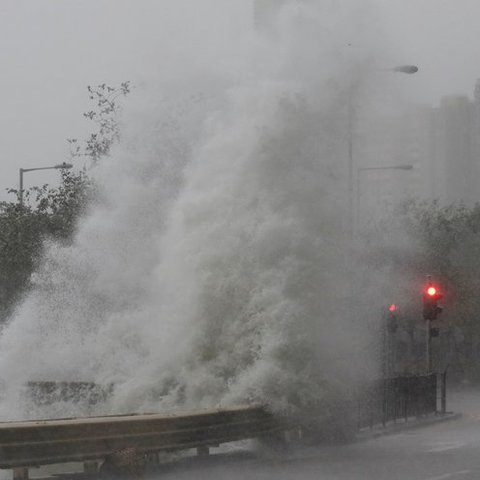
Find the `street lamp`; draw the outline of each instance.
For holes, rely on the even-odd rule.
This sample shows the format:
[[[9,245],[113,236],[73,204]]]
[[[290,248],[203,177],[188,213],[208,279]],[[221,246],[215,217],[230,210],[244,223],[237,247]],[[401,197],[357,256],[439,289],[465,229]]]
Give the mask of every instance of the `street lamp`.
[[[391,69],[391,71],[397,73],[414,74],[418,72],[419,68],[415,65],[401,65],[403,66],[398,66]]]
[[[358,167],[357,170],[356,181],[357,179],[356,192],[356,217],[357,229],[360,223],[360,176],[362,172],[370,171],[387,170],[401,170],[406,171],[413,170],[414,166],[410,164],[399,164],[401,165],[381,166]]]
[[[348,104],[348,174],[348,208],[350,236],[353,240],[354,234],[354,158],[353,137],[354,111],[352,89],[350,89]],[[416,74],[419,70],[418,66],[414,65],[403,65],[384,70],[396,73],[401,73],[409,75]]]
[[[415,167],[414,166],[410,164],[405,165],[382,166],[364,167],[360,167],[356,170],[359,172],[361,171],[374,170],[411,170]]]
[[[23,173],[39,170],[44,170],[57,169],[66,170],[71,169],[74,165],[64,162],[63,163],[48,167],[23,168],[19,168],[19,194],[18,196],[20,205],[23,206]]]

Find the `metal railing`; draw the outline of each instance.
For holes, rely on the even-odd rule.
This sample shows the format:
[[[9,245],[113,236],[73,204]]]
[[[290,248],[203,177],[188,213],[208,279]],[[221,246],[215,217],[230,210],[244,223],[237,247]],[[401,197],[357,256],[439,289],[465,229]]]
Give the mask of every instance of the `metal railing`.
[[[437,403],[437,374],[395,377],[377,380],[360,391],[358,397],[358,428],[371,427],[376,424],[385,424],[390,421],[396,421],[401,418],[407,421],[409,417],[417,417],[438,412]],[[444,397],[445,387],[445,376],[442,376],[442,398]],[[442,411],[444,411],[444,400],[442,400]]]

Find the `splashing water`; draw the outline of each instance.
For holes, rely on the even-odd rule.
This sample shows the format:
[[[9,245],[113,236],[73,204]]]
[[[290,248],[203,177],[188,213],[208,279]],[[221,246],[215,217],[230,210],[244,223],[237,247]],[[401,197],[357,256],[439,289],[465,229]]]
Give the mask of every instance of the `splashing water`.
[[[355,67],[371,54],[368,35],[362,37],[366,47],[346,52],[346,38],[363,28],[356,10],[349,3],[320,1],[300,9],[289,4],[281,11],[277,29],[246,41],[254,54],[238,55],[238,70],[217,74],[192,72],[188,85],[163,85],[164,98],[152,102],[152,88],[141,92],[155,108],[131,110],[128,115],[122,145],[93,172],[103,190],[103,198],[80,223],[73,245],[67,247],[52,243],[46,245],[43,263],[33,278],[33,288],[3,332],[0,342],[0,375],[7,388],[0,409],[2,418],[53,416],[85,413],[80,404],[59,404],[35,411],[19,398],[20,386],[30,380],[85,381],[116,385],[109,405],[98,406],[96,412],[166,411],[177,408],[264,401],[277,409],[299,407],[324,397],[330,386],[353,370],[352,351],[361,349],[364,340],[344,307],[350,269],[345,231],[346,164],[345,99]]]

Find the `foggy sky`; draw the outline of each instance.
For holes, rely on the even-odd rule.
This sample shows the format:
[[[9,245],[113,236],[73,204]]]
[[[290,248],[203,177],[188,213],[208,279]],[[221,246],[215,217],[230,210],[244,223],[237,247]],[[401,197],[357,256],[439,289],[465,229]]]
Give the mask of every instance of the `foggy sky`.
[[[81,114],[89,108],[86,85],[106,82],[115,85],[128,79],[134,84],[154,81],[185,62],[199,62],[213,54],[236,54],[232,45],[242,42],[243,33],[252,29],[252,0],[0,0],[0,94],[2,109],[0,120],[0,198],[5,200],[4,188],[18,186],[18,168],[53,165],[68,159],[68,147],[65,139],[69,137],[85,138],[92,129]],[[480,2],[476,0],[369,0],[377,9],[376,16],[391,44],[392,65],[415,62],[422,69],[413,81],[405,82],[406,100],[436,103],[441,95],[460,93],[471,95],[475,81],[480,75]],[[59,177],[57,171],[31,172],[25,179],[25,187],[54,181]]]

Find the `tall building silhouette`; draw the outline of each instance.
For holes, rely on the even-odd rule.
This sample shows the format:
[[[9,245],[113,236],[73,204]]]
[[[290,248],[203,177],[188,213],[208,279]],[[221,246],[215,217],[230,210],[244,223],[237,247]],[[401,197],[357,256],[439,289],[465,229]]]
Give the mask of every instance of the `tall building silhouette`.
[[[475,147],[474,136],[474,112],[473,105],[467,96],[448,96],[442,98],[437,113],[436,138],[436,151],[435,166],[442,174],[438,180],[437,190],[438,196],[443,203],[463,202],[467,204],[471,204],[479,200],[478,177],[480,170],[474,156]]]
[[[480,172],[480,78],[476,83],[474,92],[473,113],[473,137],[474,141],[473,160],[477,167],[478,172]],[[479,178],[480,177],[480,173],[478,173]],[[480,181],[476,183],[480,184]],[[480,201],[479,197],[477,201]]]
[[[442,97],[438,107],[414,105],[408,108],[401,116],[388,118],[375,118],[370,121],[363,132],[363,149],[358,149],[357,166],[361,169],[366,166],[412,165],[413,169],[408,171],[384,170],[375,170],[363,172],[357,182],[359,191],[358,198],[360,223],[366,224],[391,212],[393,207],[408,198],[427,199],[438,199],[442,205],[461,202],[471,206],[480,201],[480,80],[477,80],[472,101],[467,95],[454,95]]]

